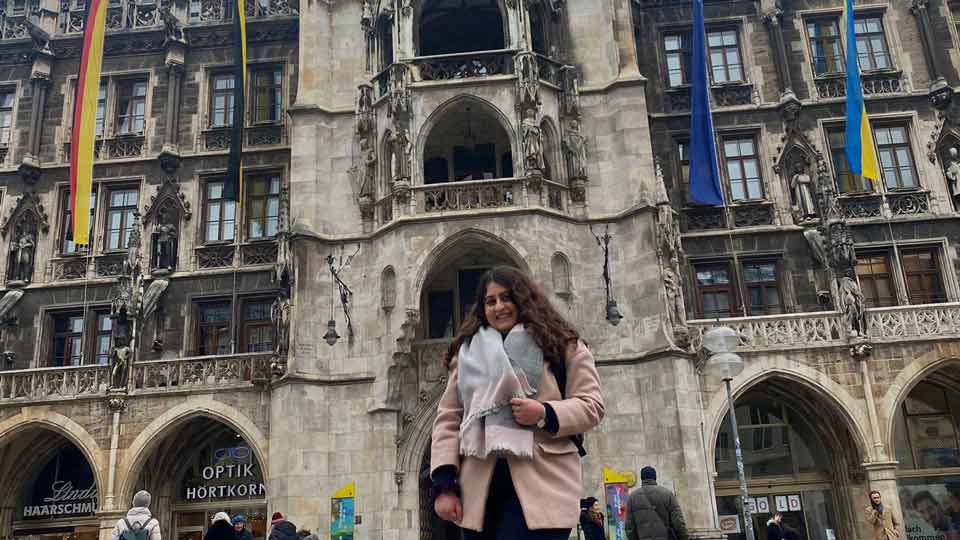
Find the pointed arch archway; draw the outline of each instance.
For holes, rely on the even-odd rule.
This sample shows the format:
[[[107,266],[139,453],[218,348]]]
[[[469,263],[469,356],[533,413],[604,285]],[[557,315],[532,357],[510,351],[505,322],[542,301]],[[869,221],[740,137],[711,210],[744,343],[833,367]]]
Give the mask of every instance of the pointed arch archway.
[[[526,262],[516,249],[504,240],[488,232],[475,229],[467,229],[451,236],[435,247],[421,264],[421,272],[418,277],[417,286],[421,317],[424,327],[424,336],[429,339],[452,337],[463,318],[464,310],[470,307],[480,277],[486,270],[498,265],[508,265],[517,267],[529,272]]]
[[[420,166],[416,168],[422,176],[422,183],[429,184],[456,181],[513,177],[513,158],[516,138],[508,118],[496,106],[479,97],[463,94],[444,102],[425,121],[416,142],[417,154],[420,158]]]
[[[752,524],[762,540],[766,521],[780,505],[786,505],[785,522],[796,531],[800,540],[828,540],[825,530],[834,530],[836,538],[858,538],[859,514],[850,497],[851,490],[863,487],[862,463],[872,460],[866,435],[867,419],[858,402],[842,387],[812,368],[801,364],[772,365],[757,357],[733,383],[743,460],[750,495],[758,501]],[[708,417],[712,427],[711,437],[718,515],[736,518],[739,487],[732,432],[729,426],[725,392],[720,388],[708,404]]]
[[[100,525],[94,513],[106,506],[108,486],[105,478],[106,470],[99,446],[90,433],[74,421],[58,413],[47,410],[27,410],[0,422],[0,502],[0,536],[12,537],[48,527],[54,522],[79,540],[96,540]],[[49,500],[69,490],[70,498],[51,505]]]

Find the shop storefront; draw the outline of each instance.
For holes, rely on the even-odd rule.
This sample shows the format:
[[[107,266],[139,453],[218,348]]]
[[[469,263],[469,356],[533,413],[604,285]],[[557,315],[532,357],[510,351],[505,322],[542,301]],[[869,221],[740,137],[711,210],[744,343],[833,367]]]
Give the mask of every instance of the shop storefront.
[[[750,507],[756,540],[767,540],[767,522],[777,512],[782,513],[784,529],[789,540],[836,540],[839,536],[833,498],[834,488],[831,479],[831,464],[824,445],[816,431],[802,416],[779,401],[755,392],[738,401],[736,409],[749,496],[747,503]],[[727,534],[729,540],[743,540],[745,536],[739,501],[740,490],[729,420],[725,418],[716,443],[717,507],[720,526]]]
[[[179,540],[201,540],[214,515],[218,512],[227,512],[230,516],[243,515],[248,529],[252,532],[254,540],[263,540],[266,536],[267,525],[266,506],[267,487],[263,477],[261,466],[248,445],[233,431],[224,428],[211,441],[195,453],[179,482],[172,507],[175,530],[173,537]]]
[[[960,540],[960,444],[958,440],[960,421],[960,393],[946,385],[931,381],[918,383],[901,405],[895,422],[899,493],[904,514],[904,522],[908,540]]]
[[[96,540],[99,533],[99,523],[95,516],[98,506],[98,488],[92,471],[86,459],[76,446],[66,442],[26,485],[16,509],[16,518],[13,524],[13,535],[24,540]]]

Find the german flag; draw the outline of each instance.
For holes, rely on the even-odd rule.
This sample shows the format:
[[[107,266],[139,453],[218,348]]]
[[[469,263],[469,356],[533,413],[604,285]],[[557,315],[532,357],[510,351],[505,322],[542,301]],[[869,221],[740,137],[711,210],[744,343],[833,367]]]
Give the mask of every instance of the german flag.
[[[105,20],[108,0],[92,0],[89,6],[88,16],[86,20],[71,137],[70,188],[70,207],[72,219],[72,241],[77,244],[89,245],[89,219],[96,131],[95,124],[102,63],[105,32]]]
[[[227,199],[242,201],[243,191],[242,151],[245,105],[245,91],[247,84],[247,43],[245,13],[245,0],[233,0],[234,7],[233,20],[235,70],[234,75],[234,92],[231,142],[227,174],[224,189],[223,197]]]

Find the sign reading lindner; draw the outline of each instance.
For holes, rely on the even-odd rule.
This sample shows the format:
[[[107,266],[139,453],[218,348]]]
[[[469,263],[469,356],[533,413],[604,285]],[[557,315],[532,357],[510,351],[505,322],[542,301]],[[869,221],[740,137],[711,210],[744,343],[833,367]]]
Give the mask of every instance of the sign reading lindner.
[[[217,499],[224,499],[262,497],[266,495],[266,490],[256,462],[252,457],[249,447],[243,446],[229,448],[219,448],[213,451],[213,464],[204,465],[200,471],[199,478],[195,477],[185,487],[185,500],[190,501]]]
[[[51,520],[93,515],[97,510],[98,492],[91,468],[82,454],[75,446],[69,445],[50,460],[35,480],[29,501],[22,509],[22,518],[30,520]]]

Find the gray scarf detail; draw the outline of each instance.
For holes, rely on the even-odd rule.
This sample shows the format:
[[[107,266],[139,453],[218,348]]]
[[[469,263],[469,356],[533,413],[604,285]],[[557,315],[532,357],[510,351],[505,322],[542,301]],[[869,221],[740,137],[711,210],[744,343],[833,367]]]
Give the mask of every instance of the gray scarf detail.
[[[528,398],[537,394],[538,386],[544,367],[543,352],[521,324],[516,324],[504,339],[497,330],[489,326],[480,328],[470,341],[462,344],[458,353],[458,390],[465,411],[460,428],[460,454],[484,459],[490,455],[533,458],[533,428],[516,424],[509,401],[513,398]]]

